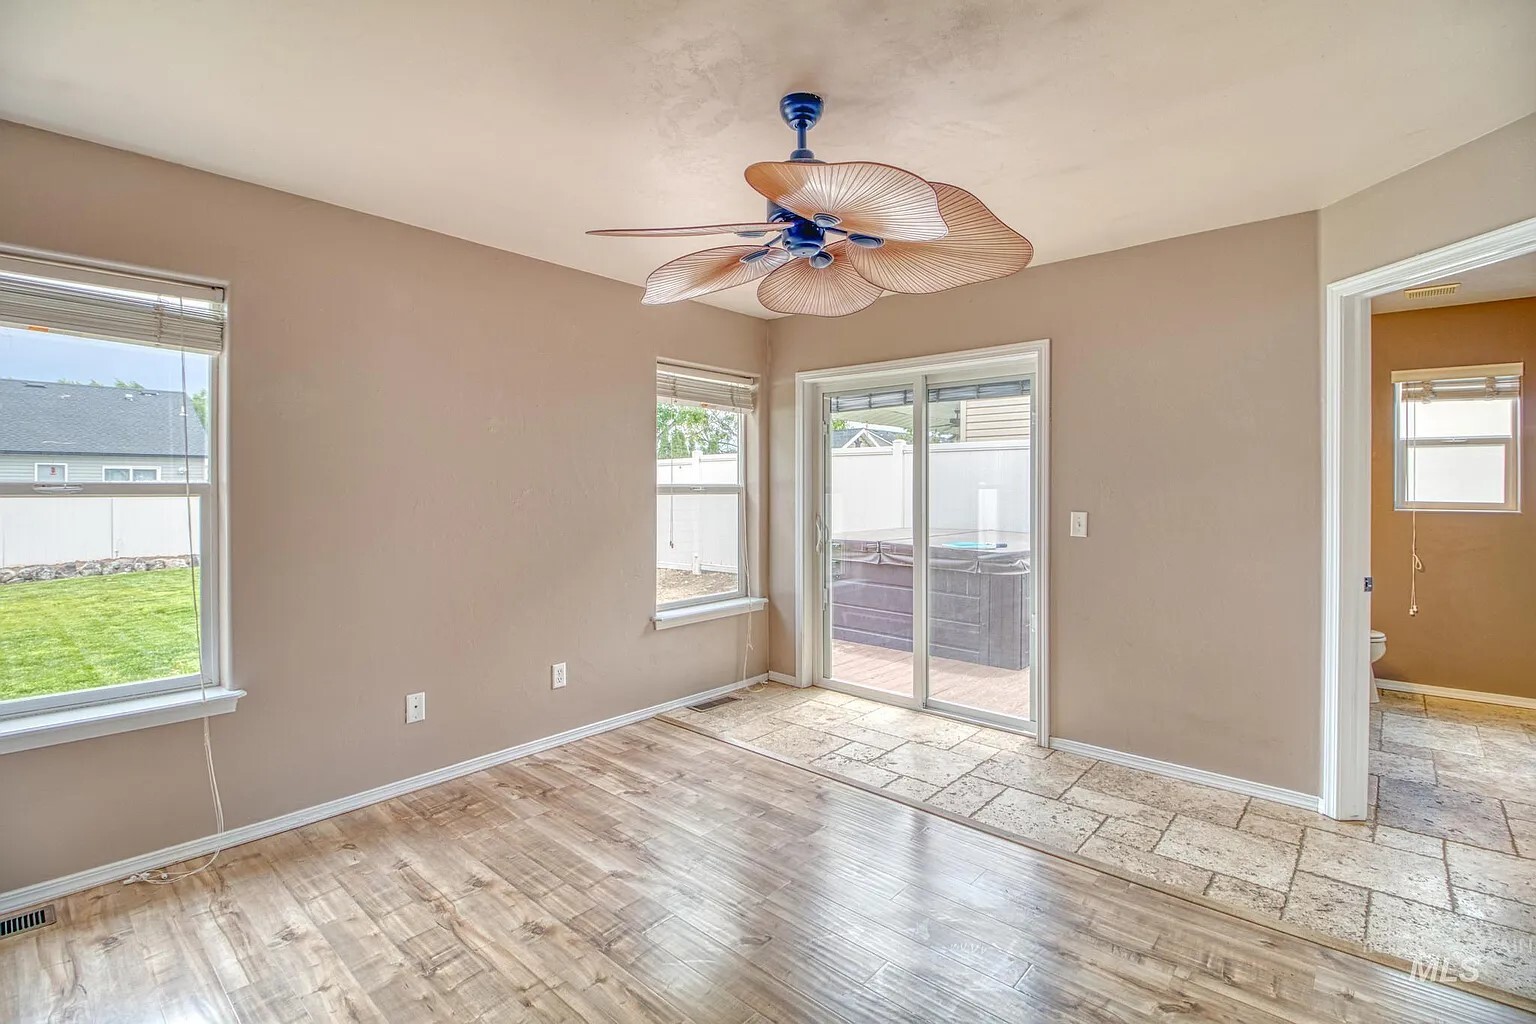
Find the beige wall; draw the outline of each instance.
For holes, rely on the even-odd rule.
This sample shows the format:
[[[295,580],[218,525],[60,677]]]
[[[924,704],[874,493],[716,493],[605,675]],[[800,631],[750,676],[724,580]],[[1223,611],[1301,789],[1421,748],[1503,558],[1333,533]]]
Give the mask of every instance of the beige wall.
[[[277,192],[0,122],[0,241],[228,279],[231,283],[231,531],[234,682],[250,691],[235,714],[212,720],[228,824],[247,824],[739,678],[746,620],[736,618],[654,633],[653,362],[661,355],[761,373],[765,354],[764,322],[692,303],[644,309],[637,288]],[[0,892],[212,832],[197,724],[186,723],[0,757],[0,820],[24,825],[0,833]],[[403,695],[428,691],[428,721],[404,726]],[[570,687],[551,692],[549,663],[569,660]],[[747,673],[764,670],[763,626]],[[602,396],[590,402],[563,395],[572,386]]]
[[[1536,417],[1525,409],[1521,453],[1524,496],[1521,514],[1423,512],[1418,515],[1418,549],[1426,571],[1418,576],[1418,616],[1408,616],[1411,542],[1410,513],[1394,511],[1394,465],[1391,372],[1400,369],[1524,361],[1528,374],[1536,368],[1536,298],[1382,314],[1372,318],[1372,573],[1376,582],[1371,604],[1372,625],[1388,634],[1388,654],[1375,668],[1382,678],[1536,698],[1536,646],[1529,639],[1536,604],[1536,512],[1531,495],[1536,475]]]
[[[1532,115],[1320,210],[1320,276],[1326,284],[1536,216],[1536,115]]]
[[[1306,792],[1317,789],[1319,708],[1320,462],[1316,217],[1302,214],[1029,269],[1016,277],[931,296],[888,296],[865,312],[832,321],[798,317],[773,322],[770,329],[770,542],[774,670],[794,673],[794,372],[1044,338],[1051,338],[1052,734]],[[1091,537],[1067,539],[1066,519],[1073,508],[1091,512]]]

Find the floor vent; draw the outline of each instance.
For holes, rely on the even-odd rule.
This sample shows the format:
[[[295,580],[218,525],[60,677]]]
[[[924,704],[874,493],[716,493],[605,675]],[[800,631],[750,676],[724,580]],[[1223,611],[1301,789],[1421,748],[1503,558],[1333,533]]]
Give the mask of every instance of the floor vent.
[[[55,905],[48,905],[0,919],[0,938],[43,927],[55,923]]]
[[[738,698],[730,696],[724,696],[696,705],[690,706],[690,710],[703,712],[711,710],[736,701]]]

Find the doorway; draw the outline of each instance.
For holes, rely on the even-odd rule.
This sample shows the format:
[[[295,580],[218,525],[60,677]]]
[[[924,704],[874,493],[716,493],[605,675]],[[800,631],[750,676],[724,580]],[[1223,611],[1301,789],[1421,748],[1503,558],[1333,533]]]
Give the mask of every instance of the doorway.
[[[1320,811],[1338,819],[1364,819],[1369,812],[1368,765],[1371,676],[1370,596],[1374,581],[1370,578],[1370,300],[1386,293],[1414,287],[1536,251],[1536,219],[1527,220],[1328,285],[1324,294],[1323,431],[1324,445],[1323,602],[1323,718]]]
[[[803,514],[801,680],[902,706],[924,709],[1044,737],[1045,506],[1047,413],[1046,342],[977,352],[800,374],[798,401],[802,418],[800,496]]]

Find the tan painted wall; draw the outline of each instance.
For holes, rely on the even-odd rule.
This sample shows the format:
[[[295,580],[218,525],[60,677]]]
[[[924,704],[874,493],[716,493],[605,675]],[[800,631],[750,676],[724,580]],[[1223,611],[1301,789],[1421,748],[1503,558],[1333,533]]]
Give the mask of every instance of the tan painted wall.
[[[1536,416],[1524,409],[1522,440],[1523,512],[1516,514],[1434,512],[1418,514],[1418,549],[1426,571],[1418,576],[1418,616],[1409,617],[1411,515],[1393,509],[1394,468],[1391,371],[1400,369],[1525,361],[1528,376],[1536,369],[1536,298],[1382,314],[1372,318],[1372,573],[1376,581],[1372,601],[1372,625],[1388,634],[1388,654],[1375,668],[1382,678],[1536,698],[1536,646],[1529,639],[1536,608],[1536,483]]]
[[[1536,113],[1320,210],[1320,272],[1322,283],[1332,282],[1536,216],[1536,118]]]
[[[761,373],[765,354],[764,322],[695,304],[643,309],[635,287],[169,164],[0,122],[0,241],[231,280],[231,508],[234,682],[250,691],[236,713],[212,721],[228,824],[256,821],[734,680],[742,671],[743,617],[654,633],[653,362],[661,355]],[[186,723],[0,757],[0,820],[27,825],[0,833],[0,892],[212,832],[198,725]],[[403,726],[404,693],[427,690],[428,721]],[[570,687],[551,692],[549,663],[569,660]],[[763,625],[747,673],[764,670]],[[560,393],[574,384],[603,397],[579,402]],[[762,457],[752,461],[753,486],[762,482]]]
[[[1052,728],[1055,735],[1298,790],[1317,792],[1319,707],[1320,463],[1316,217],[1302,214],[1034,268],[1015,277],[930,296],[888,296],[865,312],[835,320],[792,317],[770,325],[770,501],[773,668],[794,673],[794,373],[814,369],[1045,338],[1052,341]],[[1065,537],[1068,512],[1089,510],[1093,534],[1084,540]]]

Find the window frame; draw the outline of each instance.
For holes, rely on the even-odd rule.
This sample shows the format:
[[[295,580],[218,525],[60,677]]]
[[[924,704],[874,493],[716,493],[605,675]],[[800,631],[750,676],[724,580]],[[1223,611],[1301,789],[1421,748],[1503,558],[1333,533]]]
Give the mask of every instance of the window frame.
[[[1472,435],[1438,438],[1404,437],[1403,422],[1404,403],[1403,390],[1408,381],[1394,381],[1392,385],[1391,413],[1393,425],[1394,510],[1408,512],[1519,513],[1521,509],[1520,440],[1523,415],[1523,391],[1511,395],[1509,435]],[[1504,500],[1497,502],[1443,502],[1410,500],[1407,495],[1407,465],[1409,452],[1421,449],[1455,448],[1459,447],[1501,447],[1504,453]],[[1432,372],[1439,378],[1453,379],[1464,370],[1466,380],[1477,376],[1477,367],[1439,369]]]
[[[737,499],[737,557],[736,586],[733,590],[667,602],[656,601],[654,609],[657,615],[747,599],[750,595],[746,553],[748,540],[747,517],[747,458],[748,410],[737,408],[715,410],[734,414],[738,420],[736,463],[736,484],[667,484],[657,481],[656,497],[673,497],[687,495],[735,495]],[[711,407],[658,395],[656,399],[657,406],[664,404],[707,409]]]
[[[44,467],[49,466],[56,466],[63,470],[63,484],[69,484],[69,468],[67,463],[55,462],[34,462],[34,478],[32,485],[22,484],[18,486],[47,485],[47,482],[43,480],[39,477],[40,470]]]
[[[164,482],[160,466],[147,467],[140,466],[102,465],[102,482],[117,485],[128,483],[157,483]],[[106,479],[106,474],[113,471],[121,471],[129,473],[129,479],[124,481],[110,481]],[[153,481],[142,481],[134,479],[135,475],[142,472],[151,472],[155,474]]]
[[[130,470],[130,482],[67,481],[62,484],[0,482],[0,497],[62,498],[160,496],[198,498],[200,671],[185,675],[132,681],[72,691],[0,700],[0,754],[232,711],[244,691],[231,686],[228,643],[227,502],[226,454],[229,323],[225,316],[219,352],[187,347],[187,354],[207,356],[209,362],[205,468],[202,480],[165,481],[159,467],[113,466]],[[228,284],[206,279],[180,278],[108,264],[101,271],[115,275],[130,274],[146,283],[164,283],[168,295],[186,286],[221,289],[228,309]],[[61,279],[94,271],[89,261],[49,256],[57,264],[34,271],[45,275],[58,268]],[[94,340],[180,351],[176,344],[154,346],[145,342],[89,335]],[[39,253],[0,248],[0,256],[36,262]],[[155,468],[159,481],[132,481],[133,469]],[[58,331],[59,337],[82,337]]]

